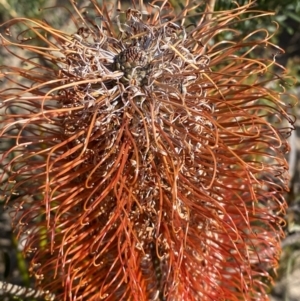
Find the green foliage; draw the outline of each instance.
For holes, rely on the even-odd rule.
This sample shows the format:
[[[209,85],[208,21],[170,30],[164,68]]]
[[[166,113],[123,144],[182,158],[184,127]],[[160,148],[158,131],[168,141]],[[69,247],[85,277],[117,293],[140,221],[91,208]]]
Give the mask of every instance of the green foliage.
[[[281,28],[285,28],[289,34],[293,34],[297,29],[290,25],[289,19],[293,20],[300,24],[300,0],[288,0],[284,1],[280,0],[260,0],[255,3],[254,9],[259,10],[267,11],[271,11],[275,12],[275,16],[271,20],[278,22]],[[215,10],[221,10],[230,9],[236,7],[236,5],[233,1],[217,0],[215,6]],[[237,0],[236,3],[242,5],[248,2],[247,0]],[[265,29],[269,27],[269,24],[260,22],[259,25],[263,25]]]
[[[0,14],[3,20],[6,20],[11,18],[12,17],[20,17],[24,16],[32,18],[37,17],[39,14],[39,9],[48,4],[46,3],[50,1],[44,0],[0,0]]]

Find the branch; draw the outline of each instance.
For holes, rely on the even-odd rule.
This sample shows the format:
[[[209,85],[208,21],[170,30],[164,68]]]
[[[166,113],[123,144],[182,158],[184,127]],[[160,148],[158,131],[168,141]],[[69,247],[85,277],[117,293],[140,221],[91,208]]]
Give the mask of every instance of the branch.
[[[298,232],[286,237],[281,243],[281,247],[283,248],[297,243],[300,243],[300,233]]]

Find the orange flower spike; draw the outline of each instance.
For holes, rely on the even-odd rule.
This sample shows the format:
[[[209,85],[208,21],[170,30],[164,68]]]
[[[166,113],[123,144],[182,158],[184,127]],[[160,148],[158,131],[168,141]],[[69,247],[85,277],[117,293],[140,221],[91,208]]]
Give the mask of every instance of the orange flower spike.
[[[204,3],[197,5],[188,2],[178,16],[169,1],[155,1],[151,4],[140,3],[122,12],[120,1],[116,8],[101,6],[92,0],[89,6],[80,9],[72,2],[72,21],[76,31],[68,33],[51,27],[47,22],[19,18],[2,24],[9,36],[1,36],[2,45],[23,64],[19,67],[1,66],[1,78],[5,84],[0,92],[2,103],[1,129],[2,165],[4,172],[1,177],[8,205],[14,209],[14,225],[20,237],[25,237],[24,252],[30,259],[30,271],[37,280],[37,286],[54,294],[58,300],[69,301],[123,300],[148,301],[268,300],[266,284],[273,281],[268,271],[277,267],[285,206],[284,193],[288,188],[287,164],[283,154],[289,149],[286,140],[292,128],[288,110],[293,105],[282,100],[288,94],[267,88],[269,81],[285,81],[284,69],[265,48],[282,51],[270,42],[272,35],[263,29],[242,35],[234,26],[239,22],[270,14],[251,9],[252,2],[229,11],[214,12],[208,16]],[[274,65],[282,74],[272,74],[270,70]],[[18,23],[24,30],[16,33]],[[198,23],[190,27],[192,18]]]

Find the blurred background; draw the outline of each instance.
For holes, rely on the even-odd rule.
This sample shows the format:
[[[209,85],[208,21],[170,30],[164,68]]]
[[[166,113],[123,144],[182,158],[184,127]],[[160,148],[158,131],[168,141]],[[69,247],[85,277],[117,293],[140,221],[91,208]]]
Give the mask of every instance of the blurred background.
[[[285,233],[287,237],[281,241],[283,250],[277,278],[273,288],[270,288],[271,301],[300,301],[300,295],[300,120],[295,123],[296,129],[290,138],[291,153],[286,157],[290,164],[290,191],[286,197],[289,207],[287,211]],[[259,28],[263,28],[276,33],[272,39],[273,43],[284,49],[285,53],[277,56],[277,62],[288,69],[288,73],[295,78],[296,84],[289,89],[300,99],[300,0],[257,0],[255,10],[272,11],[276,14],[271,17],[260,18],[254,21],[239,23],[239,30],[249,32]],[[20,245],[11,230],[9,213],[3,209],[4,201],[0,197],[0,300],[25,300],[22,298],[3,295],[2,287],[4,282],[14,284],[24,288],[33,286],[29,277],[26,260],[22,257]],[[14,17],[44,18],[40,15],[47,15],[46,19],[55,27],[62,30],[68,27],[69,21],[69,15],[66,10],[62,10],[57,14],[45,14],[46,10],[40,9],[55,6],[69,6],[68,0],[0,0],[0,24]],[[215,11],[233,8],[234,4],[229,0],[206,0]],[[14,62],[0,46],[0,65],[13,65]],[[183,6],[184,0],[173,0],[171,1],[178,12]],[[76,2],[81,7],[89,4],[89,0],[80,0]],[[293,109],[294,116],[300,116],[299,105]],[[237,0],[236,2],[241,5],[248,2],[245,0]],[[130,1],[121,0],[125,7]],[[29,296],[26,300],[38,300]],[[116,0],[104,1],[114,4]],[[280,28],[276,31],[276,22]],[[0,82],[0,86],[4,83]]]

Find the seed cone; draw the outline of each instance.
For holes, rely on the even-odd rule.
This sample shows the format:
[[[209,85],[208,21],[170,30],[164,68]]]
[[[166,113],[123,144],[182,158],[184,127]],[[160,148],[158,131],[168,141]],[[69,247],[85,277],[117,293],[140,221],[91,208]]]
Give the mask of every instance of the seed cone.
[[[2,164],[5,170],[2,181],[7,195],[18,194],[6,201],[15,210],[14,225],[24,240],[24,251],[30,258],[30,269],[40,287],[56,294],[58,300],[202,300],[268,300],[266,290],[272,269],[277,265],[280,250],[279,243],[285,205],[283,194],[287,189],[287,165],[283,154],[289,149],[286,140],[292,126],[282,127],[282,120],[292,122],[286,111],[292,105],[281,100],[285,93],[266,89],[267,78],[285,80],[268,72],[269,67],[276,64],[275,59],[263,57],[262,48],[267,47],[279,50],[269,42],[270,36],[264,30],[218,42],[218,37],[235,31],[234,26],[245,14],[251,3],[228,12],[220,12],[208,20],[202,6],[187,4],[179,15],[175,15],[169,2],[155,2],[147,7],[147,12],[134,6],[123,13],[120,9],[115,16],[113,10],[91,1],[88,15],[73,6],[78,18],[72,18],[78,31],[72,35],[53,28],[45,22],[19,18],[2,25],[9,29],[17,23],[28,28],[16,36],[2,37],[2,44],[9,50],[14,46],[24,49],[24,57],[17,57],[27,65],[21,68],[2,67],[2,77],[14,86],[1,90],[3,120],[1,139],[6,146],[13,139],[14,146],[3,147]],[[197,24],[188,27],[189,16],[196,18]],[[262,58],[254,59],[252,54],[259,54]],[[266,13],[251,11],[258,16]],[[268,123],[271,116],[275,124]]]

